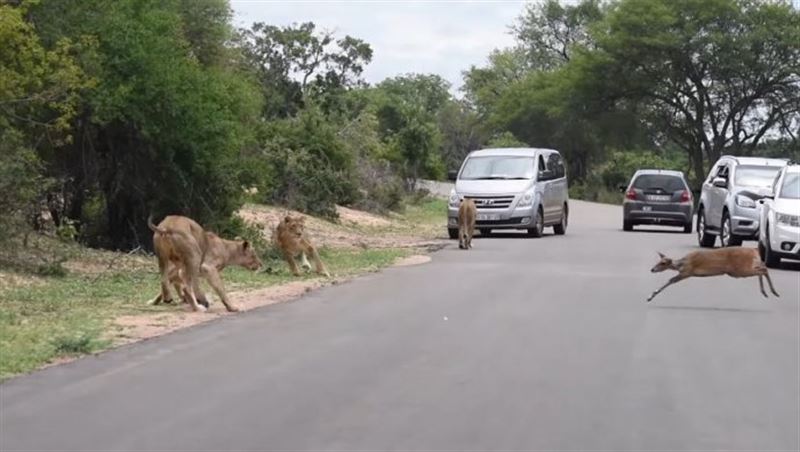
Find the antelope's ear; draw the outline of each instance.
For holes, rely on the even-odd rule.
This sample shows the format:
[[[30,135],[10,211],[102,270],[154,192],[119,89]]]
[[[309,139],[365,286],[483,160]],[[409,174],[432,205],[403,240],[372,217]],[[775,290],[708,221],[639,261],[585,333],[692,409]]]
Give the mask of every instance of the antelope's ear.
[[[661,259],[665,259],[666,257],[665,255],[660,252],[657,252],[657,253]]]

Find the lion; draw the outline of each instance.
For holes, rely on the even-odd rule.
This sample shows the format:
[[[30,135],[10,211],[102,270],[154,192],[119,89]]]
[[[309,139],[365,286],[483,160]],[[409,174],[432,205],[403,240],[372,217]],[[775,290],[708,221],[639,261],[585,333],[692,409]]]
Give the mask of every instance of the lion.
[[[477,212],[477,208],[473,199],[465,198],[460,205],[458,213],[459,239],[459,249],[468,249],[472,248],[472,239],[474,234]]]
[[[294,257],[301,255],[301,266],[308,268],[312,268],[307,258],[309,255],[314,262],[314,266],[316,273],[330,277],[330,274],[322,262],[316,249],[311,243],[305,232],[305,216],[294,217],[290,215],[286,215],[284,219],[277,225],[273,232],[272,240],[276,247],[280,249],[292,272],[296,276],[300,276],[300,272]]]
[[[205,303],[199,304],[196,296],[201,293],[199,286],[199,276],[203,260],[208,244],[205,232],[199,224],[189,218],[181,216],[167,216],[157,226],[153,224],[152,217],[147,218],[148,227],[154,232],[153,241],[161,275],[161,301],[171,302],[171,296],[169,292],[170,276],[170,268],[175,266],[177,273],[177,280],[183,281],[186,291],[185,295],[193,309],[197,311],[204,311],[207,305],[205,297],[201,295]],[[177,294],[180,296],[184,295],[182,290]]]
[[[159,226],[153,225],[150,219],[147,223],[154,232],[154,242],[162,276],[162,287],[161,294],[154,298],[150,303],[171,302],[169,284],[171,283],[179,296],[197,311],[209,306],[207,299],[199,287],[199,276],[202,275],[209,283],[217,294],[228,311],[238,311],[237,307],[232,304],[227,296],[219,273],[228,265],[237,265],[252,270],[257,270],[262,265],[253,247],[245,240],[225,240],[211,232],[205,231],[194,221],[186,217],[169,216],[165,218]],[[195,235],[198,227],[201,232],[199,241]]]

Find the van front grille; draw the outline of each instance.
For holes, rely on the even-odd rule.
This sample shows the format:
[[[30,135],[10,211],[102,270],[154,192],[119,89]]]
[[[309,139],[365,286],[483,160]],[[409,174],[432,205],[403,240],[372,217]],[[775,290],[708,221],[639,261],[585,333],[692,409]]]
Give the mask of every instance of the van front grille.
[[[467,197],[474,200],[477,208],[480,209],[505,209],[509,207],[514,200],[514,196],[483,196],[481,197]]]

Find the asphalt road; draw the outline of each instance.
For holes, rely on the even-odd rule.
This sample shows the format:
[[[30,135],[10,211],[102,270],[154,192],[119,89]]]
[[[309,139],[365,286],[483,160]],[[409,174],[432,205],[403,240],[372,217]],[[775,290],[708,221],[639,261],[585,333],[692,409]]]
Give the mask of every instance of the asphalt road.
[[[567,236],[530,239],[512,236],[476,240],[469,253],[452,246],[435,254],[431,264],[393,269],[313,293],[295,302],[276,305],[19,378],[0,385],[0,447],[4,450],[760,450],[797,450],[800,446],[800,266],[771,271],[781,299],[762,299],[756,279],[709,278],[688,280],[665,290],[651,305],[643,300],[671,274],[649,274],[658,250],[677,256],[694,249],[695,236],[678,233],[622,232],[620,209],[575,202]]]

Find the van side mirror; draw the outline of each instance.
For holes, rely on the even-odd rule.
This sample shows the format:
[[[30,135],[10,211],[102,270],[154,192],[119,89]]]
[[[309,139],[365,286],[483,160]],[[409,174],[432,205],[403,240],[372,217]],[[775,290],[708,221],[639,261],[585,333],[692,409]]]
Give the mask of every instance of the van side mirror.
[[[541,181],[545,181],[553,179],[554,174],[552,170],[540,170],[538,174],[538,180]]]
[[[728,183],[727,179],[726,179],[722,177],[715,177],[712,182],[712,186],[723,188],[727,188]]]
[[[458,171],[456,170],[449,170],[447,176],[449,181],[456,181],[458,175]]]

